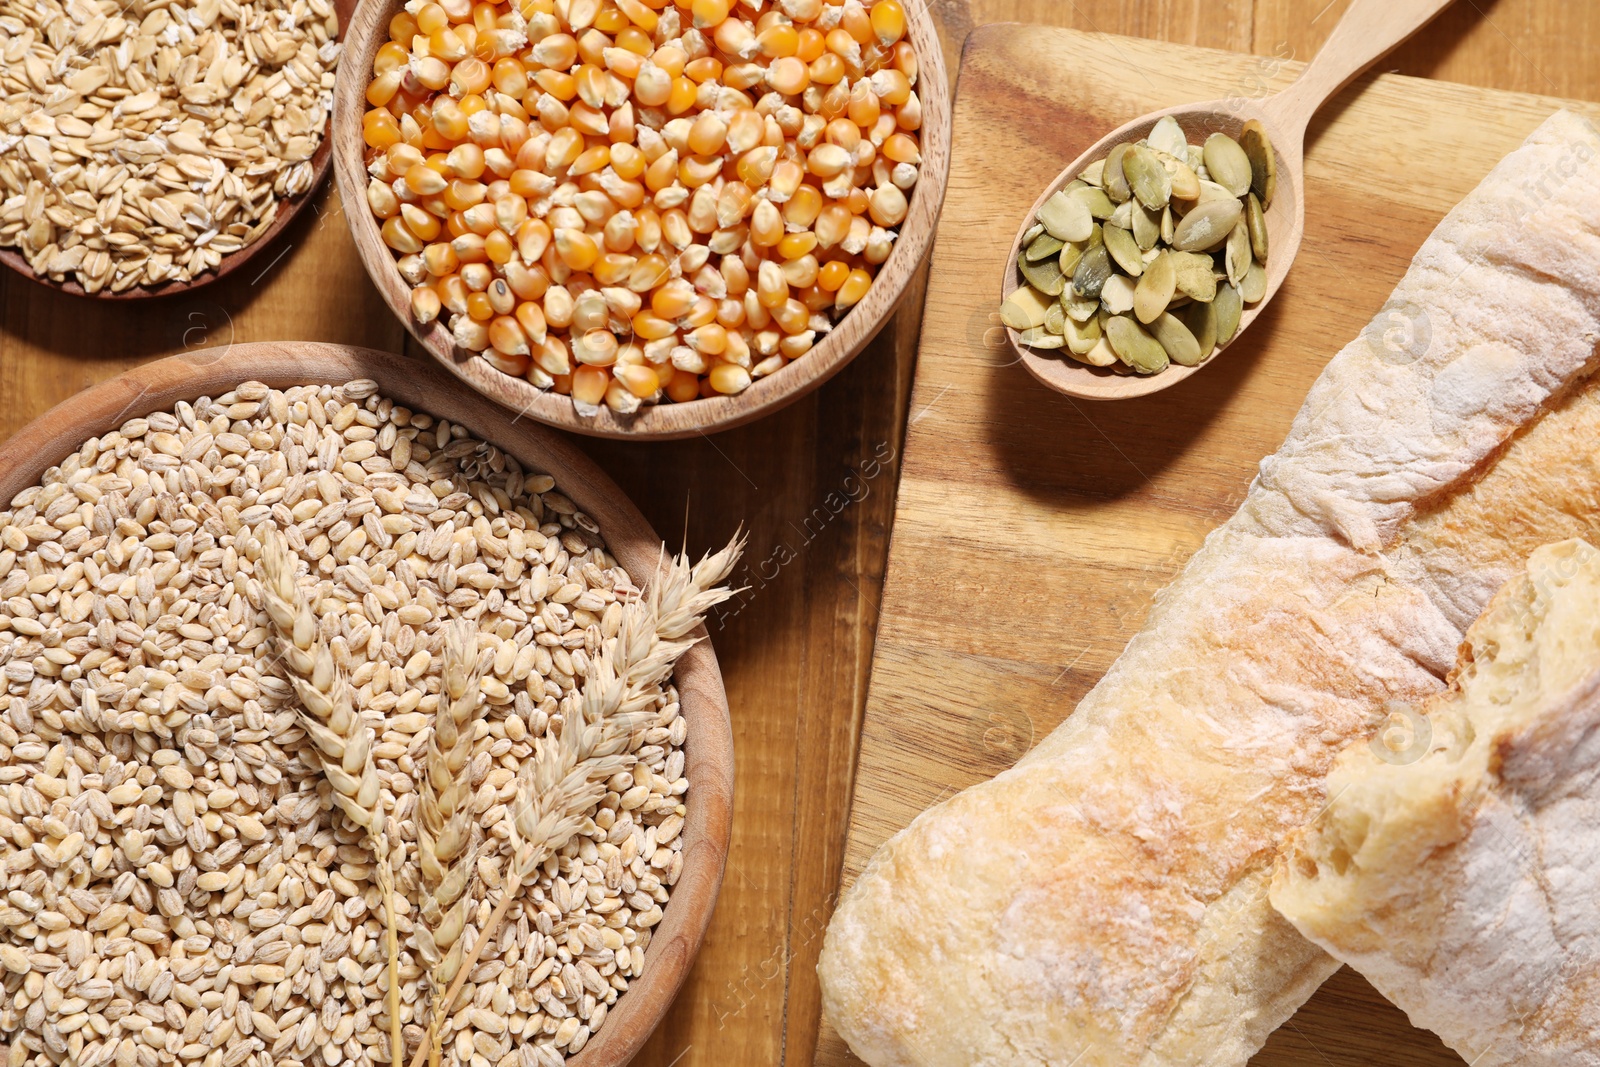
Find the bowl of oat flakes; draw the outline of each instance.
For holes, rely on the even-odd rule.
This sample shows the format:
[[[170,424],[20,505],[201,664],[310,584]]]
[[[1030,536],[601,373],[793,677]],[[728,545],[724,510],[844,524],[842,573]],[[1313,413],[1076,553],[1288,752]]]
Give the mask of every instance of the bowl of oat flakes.
[[[721,881],[731,825],[732,744],[724,689],[700,618],[720,600],[738,545],[700,561],[670,560],[644,518],[606,477],[560,436],[489,406],[438,369],[414,359],[335,345],[284,342],[201,351],[148,364],[72,398],[0,446],[0,967],[0,1034],[11,1049],[80,1064],[427,1063],[598,1067],[631,1059],[671,1003],[701,943]]]
[[[329,121],[334,76],[356,0],[31,0],[0,11],[0,260],[23,276],[70,294],[129,299],[183,292],[211,283],[245,266],[309,204],[330,169]]]

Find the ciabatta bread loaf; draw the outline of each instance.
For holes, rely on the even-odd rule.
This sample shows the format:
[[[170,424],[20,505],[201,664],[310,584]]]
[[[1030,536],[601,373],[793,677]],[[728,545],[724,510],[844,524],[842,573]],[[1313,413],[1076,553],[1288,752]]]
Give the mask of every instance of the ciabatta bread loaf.
[[[1424,245],[1379,320],[1328,364],[1278,454],[1266,460],[1239,513],[1211,535],[1095,690],[1015,768],[928,811],[884,846],[839,904],[819,962],[826,1014],[858,1055],[874,1067],[1241,1065],[1338,965],[1273,911],[1266,897],[1272,861],[1282,841],[1326,804],[1325,779],[1339,751],[1373,731],[1386,701],[1419,702],[1441,689],[1466,626],[1535,546],[1575,535],[1600,539],[1600,393],[1588,384],[1600,326],[1600,140],[1590,123],[1562,112],[1543,125],[1447,217]]]
[[[1470,629],[1451,688],[1396,726],[1399,745],[1380,738],[1347,751],[1329,778],[1327,809],[1285,847],[1275,870],[1270,900],[1300,932],[1361,972],[1374,986],[1476,1067],[1597,1067],[1600,1063],[1600,551],[1575,539],[1539,549]]]

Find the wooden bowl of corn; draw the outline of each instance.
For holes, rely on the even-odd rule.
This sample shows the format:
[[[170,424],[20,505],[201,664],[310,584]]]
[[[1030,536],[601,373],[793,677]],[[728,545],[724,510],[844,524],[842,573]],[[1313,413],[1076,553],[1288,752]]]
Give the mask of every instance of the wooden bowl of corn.
[[[351,231],[372,281],[427,351],[481,394],[539,421],[595,436],[670,439],[734,427],[799,398],[843,368],[883,326],[931,245],[947,174],[950,130],[947,81],[935,28],[920,0],[783,0],[755,9],[729,0],[525,0],[516,8],[459,0],[375,0],[356,11],[335,90],[333,129],[335,172]]]
[[[0,777],[16,790],[52,790],[65,776],[78,775],[72,752],[76,732],[109,714],[117,723],[108,733],[86,727],[102,754],[100,768],[121,777],[130,764],[121,761],[152,758],[162,769],[161,785],[140,791],[153,778],[127,778],[131,795],[114,801],[133,805],[154,828],[194,821],[193,797],[208,798],[213,836],[175,841],[145,835],[145,848],[102,862],[114,849],[108,842],[113,822],[85,825],[86,833],[69,834],[65,842],[52,829],[41,832],[35,851],[50,848],[52,874],[63,881],[82,868],[77,891],[108,905],[87,928],[77,927],[80,948],[92,941],[150,934],[159,953],[137,983],[131,972],[103,982],[104,995],[131,997],[139,1010],[166,1002],[168,1027],[180,1003],[193,1019],[201,973],[208,990],[219,960],[208,945],[246,939],[251,949],[230,949],[232,962],[223,969],[229,996],[257,1005],[254,1029],[231,1028],[216,1054],[235,1059],[269,1055],[285,1012],[306,1026],[298,1044],[308,1050],[313,1040],[329,1062],[390,1062],[373,934],[350,941],[351,923],[328,919],[329,908],[317,906],[323,897],[344,909],[354,898],[356,926],[373,927],[372,910],[363,903],[361,885],[371,883],[360,839],[341,835],[337,862],[318,855],[295,831],[317,827],[317,843],[348,831],[330,829],[337,813],[307,791],[301,748],[305,734],[275,706],[265,714],[251,700],[266,701],[267,684],[297,669],[257,640],[256,582],[224,561],[250,551],[246,527],[278,529],[292,550],[329,564],[297,579],[302,589],[322,578],[347,610],[330,612],[325,600],[318,609],[324,639],[332,629],[347,634],[352,614],[371,617],[373,637],[391,643],[399,630],[432,633],[445,622],[440,616],[472,614],[458,596],[469,587],[470,567],[460,567],[460,587],[454,586],[463,541],[488,534],[490,547],[512,545],[511,553],[490,562],[505,567],[519,553],[514,536],[493,535],[489,515],[504,525],[508,509],[484,504],[480,517],[450,538],[454,552],[423,560],[405,543],[422,535],[402,533],[381,553],[369,539],[362,551],[343,541],[324,555],[293,538],[319,494],[333,494],[327,506],[369,505],[365,518],[354,518],[352,533],[341,537],[359,538],[377,514],[371,508],[398,447],[408,468],[428,458],[409,436],[426,433],[431,462],[480,472],[469,476],[495,489],[483,489],[475,500],[465,491],[438,502],[464,515],[484,501],[538,494],[560,512],[545,512],[548,522],[562,517],[563,534],[546,542],[566,549],[570,535],[592,546],[595,538],[646,594],[666,584],[661,541],[625,495],[566,438],[483,402],[428,360],[332,344],[285,342],[207,349],[146,364],[69,398],[0,446],[0,571],[13,583],[25,574],[25,566],[88,573],[111,580],[90,588],[81,577],[40,598],[25,617],[12,608],[0,611],[0,652],[11,662],[0,696],[13,702],[2,726],[11,738]],[[445,1064],[477,1057],[483,1046],[465,1041],[468,1054],[462,1056],[462,1036],[535,1052],[540,1065],[564,1060],[575,1067],[613,1067],[631,1060],[663,1016],[687,975],[717,902],[732,827],[733,751],[726,697],[710,640],[698,640],[678,657],[670,680],[678,693],[672,729],[643,734],[644,743],[675,754],[666,758],[667,776],[681,776],[688,784],[679,807],[660,806],[640,821],[664,816],[661,835],[680,850],[670,865],[674,870],[668,901],[646,916],[629,910],[620,897],[595,904],[595,840],[608,849],[627,815],[645,812],[650,805],[609,795],[586,815],[570,847],[562,848],[559,877],[551,881],[555,856],[542,866],[538,883],[527,881],[516,896],[526,910],[484,941],[496,947],[472,971],[446,1032]],[[40,654],[28,642],[54,649],[56,636],[89,664],[67,668],[101,691],[106,685],[131,688],[120,680],[170,667],[178,676],[158,674],[132,686],[125,701],[108,692],[99,704],[87,697],[23,719],[16,672]],[[365,721],[382,721],[371,753],[395,768],[375,773],[407,776],[416,744],[391,745],[384,754],[385,739],[411,733],[417,726],[400,726],[401,719],[434,717],[417,713],[418,703],[368,680],[375,662],[390,654],[362,640],[334,651],[349,672],[347,685],[359,705],[376,692],[391,705],[362,707]],[[404,1064],[423,1057],[428,1010],[426,955],[416,955],[423,926],[439,930],[423,904],[401,909],[412,917],[402,938],[408,970],[402,988],[415,1014],[402,1011],[409,1049]],[[496,708],[477,721],[479,743],[492,742],[497,762],[534,737],[518,699],[508,703],[499,665],[483,674],[482,697]],[[537,566],[521,570],[523,586],[501,586],[477,600],[480,646],[500,626],[504,644],[530,650],[511,633],[507,614],[529,583],[546,584]],[[437,576],[457,590],[428,620],[413,618],[390,630],[426,587],[393,584],[414,559],[431,567],[420,580],[430,584]],[[579,1017],[588,1007],[564,1011],[560,1003],[547,1003],[549,981],[579,982],[577,992],[586,995],[607,979],[627,978],[624,991],[601,994],[593,1034]],[[491,860],[504,837],[494,834],[464,853],[477,868],[466,898],[475,910],[493,896],[506,897],[484,886],[484,861]],[[164,948],[170,925],[206,935],[173,956],[170,970]],[[110,881],[139,883],[118,920],[109,907]],[[273,867],[270,902],[263,894],[267,872],[245,873],[263,851],[284,858]],[[93,803],[109,803],[115,781],[84,778],[84,793]],[[5,944],[10,971],[36,966],[43,955]],[[402,793],[415,799],[415,790],[398,785],[389,826],[400,825],[403,836],[413,817],[399,812]],[[406,682],[413,697],[439,671],[438,657]],[[590,939],[627,934],[619,951],[592,955]],[[500,795],[486,811],[480,795],[470,806],[487,830],[489,813],[509,808]],[[239,750],[250,765],[234,775],[212,776]],[[475,795],[495,784],[492,769],[485,774],[467,768]],[[527,939],[546,934],[543,965],[529,960]],[[590,886],[570,901],[544,884]],[[258,716],[259,737],[236,732],[237,720]],[[25,1030],[52,1027],[56,1017],[30,1013]],[[6,877],[18,883],[41,875],[13,864]],[[493,1012],[472,996],[495,984]],[[307,998],[307,982],[315,971],[320,1009]],[[208,619],[213,625],[178,627],[177,617]],[[306,466],[315,487],[300,496],[306,474],[285,471]],[[397,866],[414,870],[417,837],[407,844],[410,859]],[[107,521],[117,526],[108,540],[91,532]],[[621,962],[629,938],[636,951],[625,973]],[[328,464],[299,445],[315,439]],[[529,1033],[536,1019],[566,1025]],[[530,488],[513,488],[501,498],[501,483],[507,478]],[[312,802],[285,816],[285,806],[298,798]],[[618,877],[621,887],[636,875],[625,863]],[[361,577],[364,597],[349,591],[346,583]],[[145,601],[180,614],[145,613]],[[254,963],[244,966],[239,951],[255,952]],[[520,955],[517,965],[503,964],[507,951]],[[358,1031],[348,1025],[353,1016],[368,1020]],[[414,896],[416,884],[401,879],[400,888]],[[572,936],[592,935],[572,951]],[[570,963],[561,964],[554,952],[570,952]],[[127,805],[117,826],[135,816]],[[120,623],[126,636],[105,636]],[[231,607],[224,604],[236,592],[244,598]],[[165,651],[146,661],[159,640]],[[119,1040],[120,1024],[109,1034],[112,1046]],[[633,916],[628,922],[607,922],[610,916]],[[263,925],[264,914],[276,916],[277,925]],[[352,443],[341,451],[332,434]],[[330,1017],[327,1007],[338,1001],[341,1011]],[[547,684],[556,676],[534,668]],[[514,690],[534,681],[512,679]],[[336,933],[347,947],[332,947]],[[372,481],[357,483],[352,472]],[[91,609],[100,620],[100,639]],[[559,909],[555,926],[549,910]]]

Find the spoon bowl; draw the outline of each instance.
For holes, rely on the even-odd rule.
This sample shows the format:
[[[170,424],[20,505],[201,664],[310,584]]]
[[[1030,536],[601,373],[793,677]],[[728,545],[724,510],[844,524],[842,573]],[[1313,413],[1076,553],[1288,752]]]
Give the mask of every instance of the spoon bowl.
[[[1023,284],[1016,265],[1023,250],[1023,238],[1041,207],[1092,163],[1105,158],[1114,146],[1145,139],[1158,121],[1169,116],[1179,124],[1190,144],[1202,144],[1212,133],[1223,133],[1238,140],[1245,124],[1254,119],[1262,125],[1271,143],[1277,175],[1275,194],[1265,211],[1269,240],[1265,294],[1260,301],[1244,307],[1235,335],[1196,367],[1173,364],[1155,375],[1139,376],[1084,364],[1063,353],[1037,350],[1023,343],[1019,332],[1007,327],[1007,337],[1020,362],[1042,383],[1066,395],[1087,400],[1115,400],[1149,395],[1177,384],[1215,363],[1223,349],[1237,341],[1271,301],[1286,277],[1301,244],[1304,226],[1304,140],[1308,122],[1320,105],[1442,11],[1452,0],[1354,0],[1322,51],[1291,86],[1272,96],[1255,100],[1226,99],[1179,106],[1150,113],[1121,126],[1091,146],[1057,175],[1030,209],[1014,239],[1001,288],[1004,300]]]

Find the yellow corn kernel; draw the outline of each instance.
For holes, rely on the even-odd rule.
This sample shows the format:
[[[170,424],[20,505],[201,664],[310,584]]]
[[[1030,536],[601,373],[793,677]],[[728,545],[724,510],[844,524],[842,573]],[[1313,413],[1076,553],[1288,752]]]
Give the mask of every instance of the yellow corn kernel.
[[[581,230],[562,228],[555,231],[554,238],[557,255],[572,271],[588,271],[595,263],[600,255],[598,246],[594,240]]]
[[[634,97],[641,106],[655,108],[666,104],[671,97],[673,86],[673,77],[651,61],[645,61],[634,80]]]
[[[728,330],[738,329],[744,322],[746,316],[742,300],[729,297],[718,302],[716,322]]]
[[[619,349],[619,342],[609,329],[602,326],[579,330],[575,328],[571,342],[572,357],[586,366],[607,367],[615,363]]]
[[[758,47],[756,34],[747,23],[740,19],[734,18],[725,21],[718,25],[712,35],[714,42],[723,53],[731,57],[744,56],[752,54],[752,49]]]
[[[651,163],[645,173],[645,185],[652,192],[658,192],[670,186],[678,179],[679,161],[676,150],[670,150]]]
[[[558,101],[565,103],[574,100],[577,95],[576,79],[570,74],[562,70],[542,69],[533,74],[532,80],[537,87]]]
[[[615,0],[617,9],[629,19],[634,25],[647,34],[654,34],[659,18],[654,10],[642,0]]]
[[[778,244],[784,238],[784,222],[781,212],[770,200],[762,199],[757,201],[751,218],[750,241],[756,248],[767,248]]]
[[[605,49],[604,58],[606,69],[618,77],[630,81],[635,80],[643,67],[644,57],[629,49],[618,47]]]
[[[422,241],[427,242],[439,236],[440,230],[440,220],[414,204],[402,204],[400,210],[401,217],[404,221],[406,229]]]
[[[675,324],[651,312],[641,311],[633,317],[631,324],[635,335],[646,341],[654,341],[673,336],[677,331]]]
[[[711,369],[708,378],[711,388],[721,395],[735,395],[744,391],[751,383],[751,377],[748,371],[741,367],[727,363],[719,363]]]
[[[781,266],[785,279],[791,287],[799,289],[809,288],[816,283],[820,269],[817,259],[811,255],[807,254],[788,260]]]
[[[852,163],[851,154],[837,144],[825,143],[814,147],[807,156],[807,171],[825,181],[840,176]]]
[[[767,83],[774,91],[787,96],[799,95],[811,84],[812,76],[808,66],[794,55],[774,60],[767,69],[766,78]]]
[[[608,251],[598,259],[592,269],[596,281],[603,286],[622,286],[631,277],[631,273],[636,263],[635,257]]]
[[[374,107],[384,107],[394,99],[400,87],[404,74],[403,70],[393,70],[377,74],[369,84],[365,94],[367,102]]]
[[[705,326],[715,323],[718,311],[717,301],[709,297],[702,296],[697,298],[693,306],[687,314],[680,318],[679,325],[681,329],[695,331]]]
[[[652,293],[651,306],[653,312],[664,319],[675,320],[688,313],[693,307],[697,298],[694,288],[686,279],[671,279]]]
[[[832,87],[843,83],[846,73],[845,62],[834,52],[826,52],[809,63],[808,74],[813,84]]]
[[[627,16],[614,7],[607,6],[601,8],[594,18],[594,27],[604,33],[613,34],[627,27],[629,23]]]
[[[417,12],[415,18],[417,31],[425,35],[430,35],[446,28],[449,24],[449,19],[441,6],[436,3],[425,3]]]
[[[547,373],[558,377],[569,376],[574,372],[569,349],[561,337],[547,336],[544,342],[533,350],[534,364]],[[569,391],[571,384],[569,380],[566,385]]]
[[[665,106],[668,113],[672,115],[682,115],[694,107],[698,100],[699,88],[689,77],[680,75],[673,80],[671,92]]]
[[[418,163],[407,170],[404,175],[406,186],[410,191],[420,196],[431,196],[443,193],[448,185],[448,180],[444,175],[422,163]]]
[[[808,64],[813,62],[826,52],[825,35],[819,30],[812,26],[806,26],[799,30],[796,56]]]
[[[515,319],[506,315],[501,315],[494,318],[489,324],[489,342],[493,348],[508,354],[527,356],[530,351],[529,341],[523,329]]]
[[[872,6],[870,13],[870,23],[878,41],[885,46],[895,45],[904,35],[906,30],[906,13],[899,0],[880,0]]]
[[[669,244],[680,251],[689,247],[693,240],[693,232],[683,211],[675,208],[666,212],[662,217],[661,222],[663,234]]]
[[[642,294],[654,290],[668,279],[669,272],[669,262],[659,255],[648,254],[639,258],[630,273],[626,286],[631,291]]]
[[[709,82],[719,83],[725,69],[722,61],[710,56],[705,56],[690,61],[685,68],[685,76],[701,86]]]
[[[510,237],[502,230],[496,229],[484,237],[485,256],[492,262],[498,265],[503,265],[511,260],[513,253],[513,245]]]
[[[425,285],[414,288],[409,299],[412,314],[419,324],[425,325],[433,321],[438,317],[442,305],[438,293],[431,287]]]
[[[543,312],[538,303],[525,299],[517,304],[513,314],[524,334],[534,346],[543,345],[548,335],[548,329]]]
[[[369,208],[375,216],[381,219],[391,218],[399,214],[400,203],[392,186],[377,179],[371,179],[368,184],[366,197]]]
[[[683,159],[679,166],[677,177],[679,181],[685,188],[694,189],[709,183],[721,174],[723,166],[722,159],[699,156],[690,156]]]
[[[562,33],[548,36],[534,44],[530,51],[532,60],[544,68],[560,70],[571,70],[578,58],[578,42],[569,34]]]
[[[784,221],[797,230],[807,229],[815,222],[823,207],[823,199],[816,187],[808,184],[800,186],[786,204],[783,210]]]
[[[920,148],[916,139],[904,133],[897,132],[891,135],[884,141],[882,150],[885,157],[897,163],[919,164],[921,160]]]
[[[388,27],[390,40],[408,48],[412,40],[417,34],[419,29],[418,24],[414,16],[402,10],[396,13],[388,23]]]
[[[544,296],[550,286],[549,276],[539,264],[527,265],[514,257],[501,267],[506,280],[518,298],[524,300],[537,300]]]
[[[700,380],[698,376],[690,372],[673,369],[671,378],[666,385],[667,395],[675,402],[684,403],[698,399],[700,395]]]
[[[467,299],[467,313],[473,320],[485,323],[489,322],[494,316],[493,308],[486,293],[482,292],[472,292]]]
[[[908,97],[904,105],[899,108],[896,114],[896,121],[899,128],[906,131],[913,131],[920,130],[922,123],[922,109],[918,96],[913,92]]]
[[[409,230],[399,216],[388,218],[382,225],[380,233],[386,245],[395,251],[405,255],[421,252],[424,246],[423,242]]]
[[[810,310],[798,300],[791,297],[770,309],[774,322],[787,334],[796,334],[806,329],[810,319]]]
[[[684,343],[704,355],[719,355],[727,349],[728,335],[725,327],[713,322],[698,327],[686,336]]]
[[[894,107],[899,107],[907,103],[911,95],[912,90],[909,80],[904,73],[894,68],[885,68],[874,73],[871,77],[871,87],[883,104]]]
[[[459,275],[449,275],[438,280],[433,286],[439,295],[444,308],[454,314],[466,314],[466,301],[469,294],[464,282]]]
[[[724,257],[720,269],[729,298],[741,298],[748,289],[750,280],[749,270],[738,256],[729,255]]]
[[[690,150],[697,155],[706,156],[714,156],[722,150],[727,141],[728,125],[712,112],[703,112],[693,123],[689,132],[688,143]]]
[[[572,325],[575,308],[575,302],[570,291],[562,285],[552,285],[545,295],[543,302],[543,312],[548,325],[557,329],[566,329]]]
[[[578,366],[572,373],[572,394],[574,401],[596,407],[603,402],[610,383],[610,375],[602,368],[586,364]]]
[[[695,28],[703,30],[712,29],[718,26],[728,18],[731,8],[729,0],[692,0],[691,9]]]
[[[869,197],[869,209],[872,220],[881,227],[894,227],[905,220],[908,210],[908,202],[903,192],[894,184],[879,186]]]
[[[789,298],[789,286],[779,265],[775,262],[768,260],[761,263],[758,273],[757,297],[759,304],[770,312],[784,304]]]
[[[634,246],[634,238],[637,228],[637,221],[630,211],[619,211],[605,222],[602,232],[604,245],[609,252],[617,253],[626,252]],[[635,261],[630,258],[630,264]]]
[[[787,335],[779,342],[779,353],[784,359],[789,360],[795,359],[811,350],[815,342],[815,332],[809,329],[793,334]]]
[[[868,12],[858,4],[846,8],[840,21],[840,27],[859,43],[864,45],[872,41],[875,35]]]
[[[473,55],[456,62],[452,70],[451,79],[451,92],[459,98],[468,94],[480,94],[489,88],[492,82],[492,71],[488,64]]]
[[[839,289],[835,306],[842,309],[850,307],[857,303],[865,296],[871,285],[872,278],[865,270],[858,268],[851,271],[847,280]]]
[[[804,169],[796,160],[780,159],[774,169],[768,184],[768,198],[775,203],[786,203],[800,187],[805,175]]]
[[[616,366],[614,373],[617,379],[635,396],[641,399],[647,399],[654,396],[661,388],[660,378],[656,370],[648,366],[633,364],[625,364]]]
[[[462,220],[470,233],[483,236],[493,231],[496,225],[496,218],[494,206],[489,203],[481,203],[462,211]]]
[[[822,209],[813,227],[820,246],[826,249],[833,248],[848,236],[852,216],[848,208],[835,202],[829,204]]]
[[[546,171],[559,173],[573,165],[584,150],[584,139],[582,135],[569,127],[557,131],[552,137],[546,152]]]

